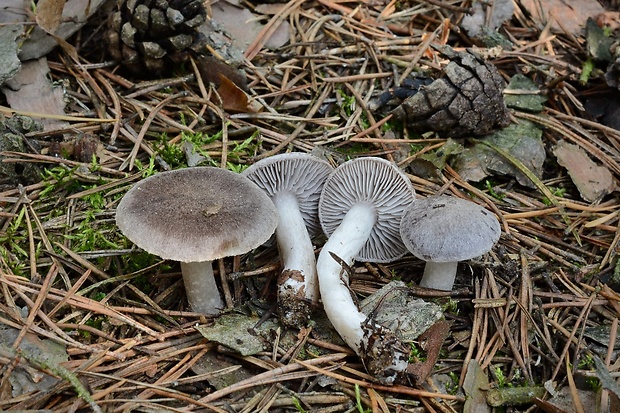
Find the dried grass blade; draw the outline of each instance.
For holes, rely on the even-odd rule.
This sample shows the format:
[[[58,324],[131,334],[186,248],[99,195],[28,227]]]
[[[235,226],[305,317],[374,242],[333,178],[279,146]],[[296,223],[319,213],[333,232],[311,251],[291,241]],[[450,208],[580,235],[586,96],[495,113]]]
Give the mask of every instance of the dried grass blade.
[[[584,407],[579,397],[570,364],[568,356],[565,359],[565,366],[567,379],[574,408],[576,413],[585,413]]]
[[[0,113],[8,116],[19,115],[34,118],[54,119],[59,120],[79,122],[87,122],[106,123],[110,123],[115,122],[115,119],[94,118],[82,117],[71,116],[65,115],[59,115],[45,114],[41,113],[17,110],[0,105]]]

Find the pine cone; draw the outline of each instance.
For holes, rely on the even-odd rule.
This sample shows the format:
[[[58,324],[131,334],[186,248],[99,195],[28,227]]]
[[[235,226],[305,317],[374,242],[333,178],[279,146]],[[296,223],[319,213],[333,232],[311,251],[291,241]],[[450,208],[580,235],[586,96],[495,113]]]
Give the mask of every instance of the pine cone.
[[[119,0],[119,11],[110,15],[107,36],[109,51],[112,57],[133,71],[138,73],[145,70],[158,73],[164,72],[170,63],[185,60],[186,53],[200,37],[195,29],[205,21],[206,12],[201,0]]]
[[[396,117],[403,119],[411,130],[422,132],[435,131],[446,137],[454,137],[481,136],[508,125],[509,121],[508,112],[502,94],[506,84],[495,67],[471,52],[459,53],[447,48],[442,48],[441,52],[451,60],[444,70],[444,76],[421,88],[418,93],[408,98],[397,108],[393,111]]]

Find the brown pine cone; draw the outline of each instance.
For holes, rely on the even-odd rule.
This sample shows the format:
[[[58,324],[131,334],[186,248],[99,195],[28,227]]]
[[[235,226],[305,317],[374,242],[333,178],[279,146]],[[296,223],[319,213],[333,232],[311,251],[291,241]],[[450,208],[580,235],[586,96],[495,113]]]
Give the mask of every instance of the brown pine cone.
[[[396,117],[403,119],[409,129],[420,132],[437,131],[441,136],[453,138],[484,135],[508,125],[509,119],[502,92],[506,84],[495,67],[471,52],[459,53],[449,48],[442,48],[441,53],[452,59],[445,68],[443,76],[430,84],[421,88],[418,93],[408,98],[397,108],[393,111]]]
[[[120,0],[118,11],[110,15],[108,25],[107,37],[110,53],[113,58],[135,72],[145,71],[160,73],[165,71],[174,62],[185,60],[184,56],[190,48],[200,37],[195,29],[205,21],[206,12],[201,0]]]

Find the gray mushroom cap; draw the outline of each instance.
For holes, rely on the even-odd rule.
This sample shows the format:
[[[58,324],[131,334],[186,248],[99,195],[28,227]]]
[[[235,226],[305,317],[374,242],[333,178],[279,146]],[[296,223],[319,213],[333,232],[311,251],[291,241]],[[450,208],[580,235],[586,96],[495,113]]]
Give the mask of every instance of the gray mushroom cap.
[[[227,170],[211,167],[195,167],[159,173],[141,181],[128,191],[119,204],[116,213],[117,224],[125,236],[142,249],[166,259],[184,262],[197,262],[210,261],[224,257],[242,254],[264,243],[273,233],[277,225],[277,213],[274,205],[264,192],[245,177]]]
[[[403,241],[411,253],[422,260],[433,262],[453,262],[465,260],[480,256],[488,252],[499,239],[501,232],[499,223],[494,215],[482,207],[475,203],[458,198],[446,196],[438,196],[416,200],[406,211],[402,219],[400,232]]]
[[[415,197],[415,191],[408,177],[403,173],[392,163],[384,159],[375,157],[363,157],[346,162],[335,169],[325,183],[319,204],[319,214],[323,231],[329,236],[334,232],[353,205],[357,203],[363,203],[371,205],[375,210],[377,219],[368,240],[358,255],[356,259],[369,262],[390,262],[403,256],[407,251],[401,239],[399,231],[400,221],[405,208],[413,202]]]
[[[322,189],[326,179],[333,170],[332,166],[328,162],[310,154],[295,152],[276,155],[266,158],[250,166],[242,174],[253,182],[271,197],[280,192],[288,192],[294,195],[297,200],[306,227],[311,236],[318,235],[321,231],[318,215],[318,205]]]

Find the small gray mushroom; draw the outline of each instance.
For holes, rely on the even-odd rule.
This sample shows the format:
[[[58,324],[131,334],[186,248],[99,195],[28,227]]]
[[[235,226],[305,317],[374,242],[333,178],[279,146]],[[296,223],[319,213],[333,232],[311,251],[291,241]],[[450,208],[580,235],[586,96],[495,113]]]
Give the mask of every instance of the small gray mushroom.
[[[417,200],[407,208],[402,218],[400,232],[403,241],[412,254],[426,262],[424,274],[419,286],[440,290],[451,291],[456,275],[458,262],[480,256],[488,252],[499,239],[501,231],[497,218],[487,210],[475,203],[458,198],[446,196],[438,196]]]
[[[158,173],[139,182],[127,192],[117,207],[116,222],[123,234],[139,247],[165,259],[180,261],[188,300],[193,310],[208,315],[217,315],[224,306],[215,282],[211,261],[228,256],[240,255],[264,243],[273,233],[277,225],[277,213],[273,204],[264,192],[248,179],[240,175],[223,169],[211,167],[196,167]]]
[[[299,327],[306,326],[310,318],[313,308],[318,304],[319,290],[315,256],[311,238],[321,232],[318,214],[318,205],[321,192],[325,181],[333,169],[329,163],[312,155],[301,153],[288,153],[269,157],[254,164],[244,171],[243,175],[250,179],[268,195],[274,203],[278,211],[279,221],[276,233],[283,269],[278,281],[278,311],[282,322],[287,325]]]

